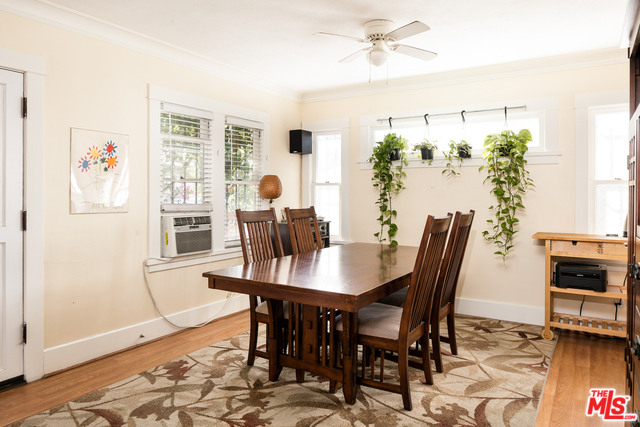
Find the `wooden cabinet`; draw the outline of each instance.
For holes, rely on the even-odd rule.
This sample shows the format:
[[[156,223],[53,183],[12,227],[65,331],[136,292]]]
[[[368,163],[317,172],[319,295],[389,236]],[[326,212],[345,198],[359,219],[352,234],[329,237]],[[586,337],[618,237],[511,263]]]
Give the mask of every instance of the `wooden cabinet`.
[[[288,222],[279,222],[278,225],[281,238],[283,246],[284,255],[292,255],[292,249],[290,235],[288,226]],[[330,221],[318,221],[318,225],[320,230],[324,248],[330,247]],[[315,231],[312,227],[312,232],[315,239]]]
[[[626,321],[620,321],[595,318],[554,312],[554,298],[566,294],[581,295],[606,299],[627,299],[627,287],[608,285],[607,292],[596,292],[589,290],[556,287],[553,282],[553,274],[556,262],[570,258],[584,259],[598,261],[606,260],[627,261],[627,238],[622,238],[583,234],[555,233],[536,233],[533,238],[545,241],[545,327],[542,333],[544,339],[553,339],[553,334],[550,327],[582,331],[617,337],[626,337],[627,331]]]

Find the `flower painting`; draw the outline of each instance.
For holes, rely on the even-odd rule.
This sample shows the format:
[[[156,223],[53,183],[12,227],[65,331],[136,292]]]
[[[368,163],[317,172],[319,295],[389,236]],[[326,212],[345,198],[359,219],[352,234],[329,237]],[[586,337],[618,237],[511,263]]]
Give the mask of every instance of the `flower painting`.
[[[73,128],[71,132],[71,200],[70,207],[71,213],[94,213],[127,212],[129,195],[128,135],[117,134]]]

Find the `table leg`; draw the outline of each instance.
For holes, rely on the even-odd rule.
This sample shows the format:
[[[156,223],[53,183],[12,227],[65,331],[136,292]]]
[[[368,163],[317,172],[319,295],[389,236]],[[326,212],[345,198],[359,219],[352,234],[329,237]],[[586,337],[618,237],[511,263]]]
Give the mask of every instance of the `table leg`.
[[[550,329],[550,323],[553,312],[553,296],[551,293],[551,283],[553,276],[553,265],[551,261],[550,249],[550,240],[545,240],[545,325],[541,335],[543,339],[550,340],[554,338],[554,334]]]
[[[269,349],[269,381],[277,381],[283,367],[279,364],[278,355],[282,354],[283,338],[279,330],[281,326],[279,321],[282,317],[283,307],[283,303],[281,300],[267,299],[267,303],[269,307],[269,311],[270,319],[268,331]]]
[[[357,390],[356,374],[357,366],[357,343],[358,317],[357,313],[350,313],[343,311],[341,315],[343,319],[343,393],[347,404],[354,404],[356,400]]]

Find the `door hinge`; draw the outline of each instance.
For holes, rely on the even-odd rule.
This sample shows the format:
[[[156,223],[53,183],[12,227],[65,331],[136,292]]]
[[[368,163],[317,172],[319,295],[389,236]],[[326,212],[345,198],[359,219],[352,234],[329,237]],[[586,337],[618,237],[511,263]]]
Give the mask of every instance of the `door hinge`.
[[[25,210],[21,211],[21,225],[22,231],[26,231],[27,229],[27,212],[28,211]]]
[[[23,323],[23,344],[27,344],[27,323]]]
[[[27,99],[28,98],[24,97],[22,99],[22,118],[27,118]]]

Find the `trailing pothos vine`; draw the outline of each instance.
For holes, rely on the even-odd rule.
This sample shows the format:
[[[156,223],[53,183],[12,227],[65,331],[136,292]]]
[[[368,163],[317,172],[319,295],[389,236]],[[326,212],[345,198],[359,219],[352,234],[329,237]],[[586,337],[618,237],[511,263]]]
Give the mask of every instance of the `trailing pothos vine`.
[[[517,210],[525,208],[522,202],[522,196],[529,187],[535,187],[525,166],[528,161],[524,159],[524,155],[528,149],[528,144],[532,139],[531,134],[528,129],[523,129],[517,134],[510,130],[506,130],[499,134],[491,134],[486,137],[484,143],[483,158],[487,164],[480,166],[479,170],[486,169],[488,174],[484,181],[489,181],[493,186],[490,192],[496,199],[496,204],[488,208],[494,212],[494,218],[486,221],[492,231],[482,231],[485,240],[496,245],[498,249],[494,254],[501,255],[504,260],[513,246],[512,241],[517,231],[514,227],[520,222],[516,216]]]
[[[377,219],[380,224],[380,231],[374,234],[377,238],[379,243],[387,241],[393,246],[399,244],[394,238],[397,232],[398,228],[394,221],[398,213],[392,207],[392,199],[398,195],[405,187],[402,180],[406,175],[402,168],[408,165],[408,161],[405,152],[408,148],[408,141],[394,133],[386,134],[382,142],[377,142],[373,150],[373,154],[368,161],[373,163],[373,169],[374,173],[372,178],[373,186],[377,188],[379,196],[376,202],[379,208],[380,215]],[[392,156],[397,156],[399,151],[400,157],[395,166],[392,160]],[[385,238],[385,227],[387,236]]]
[[[461,175],[460,173],[456,171],[454,162],[457,161],[460,167],[462,164],[462,159],[471,157],[471,146],[464,140],[457,142],[453,140],[450,140],[449,147],[449,151],[443,151],[443,154],[447,162],[445,168],[442,172],[443,175],[447,175],[449,177],[455,177]]]

